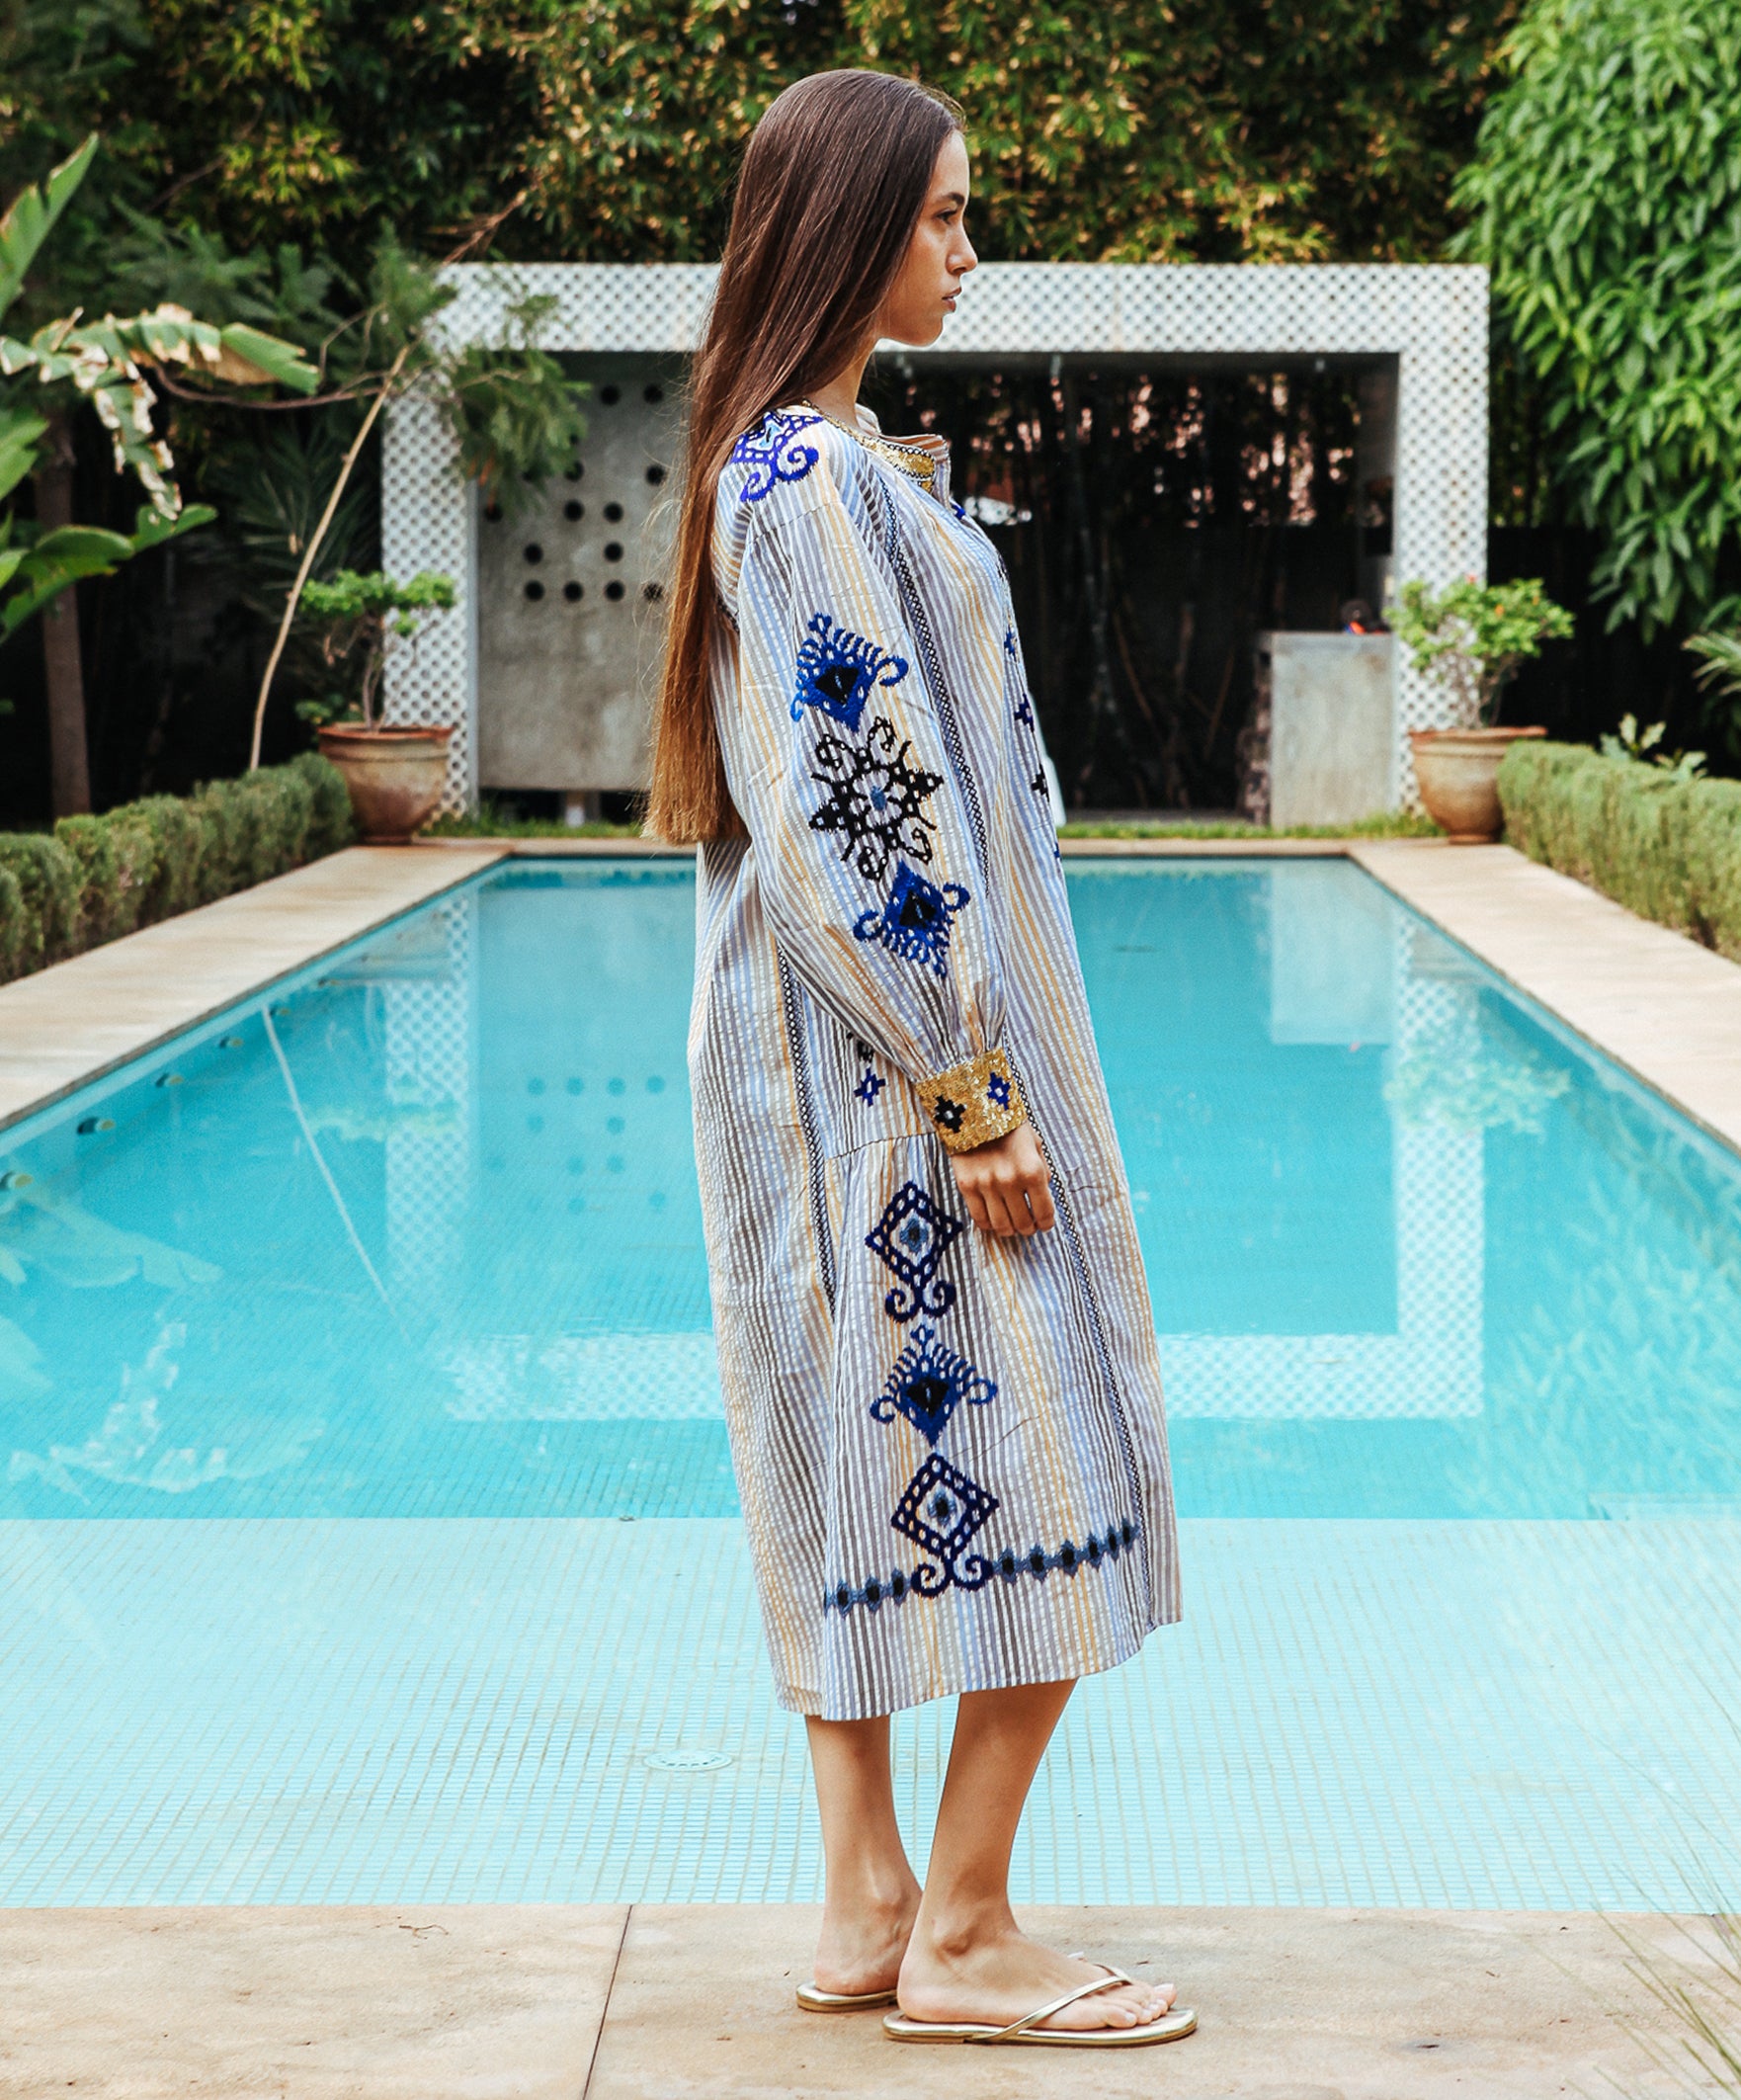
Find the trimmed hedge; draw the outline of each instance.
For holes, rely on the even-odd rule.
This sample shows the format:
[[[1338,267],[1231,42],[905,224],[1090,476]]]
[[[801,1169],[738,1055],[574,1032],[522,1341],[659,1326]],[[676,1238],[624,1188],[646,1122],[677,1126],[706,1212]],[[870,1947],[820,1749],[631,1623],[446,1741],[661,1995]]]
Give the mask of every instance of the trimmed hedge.
[[[1732,960],[1741,961],[1741,781],[1675,778],[1666,768],[1604,755],[1590,748],[1531,740],[1512,745],[1500,768],[1498,783],[1509,840],[1532,858],[1591,884],[1638,914],[1690,936]]]
[[[317,859],[351,842],[352,822],[348,793],[336,769],[311,752],[282,766],[207,785],[189,799],[162,796],[120,806],[104,815],[62,818],[51,834],[0,834],[0,981],[14,978]]]

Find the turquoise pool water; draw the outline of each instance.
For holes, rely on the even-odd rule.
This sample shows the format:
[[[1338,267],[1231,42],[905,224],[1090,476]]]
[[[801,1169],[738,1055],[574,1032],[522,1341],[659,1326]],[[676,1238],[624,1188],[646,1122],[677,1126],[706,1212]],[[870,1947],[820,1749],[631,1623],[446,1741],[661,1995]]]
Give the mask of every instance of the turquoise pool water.
[[[0,1138],[0,1389],[7,1465],[0,1520],[0,1901],[39,1902],[789,1896],[813,1891],[816,1865],[797,1729],[772,1708],[760,1659],[712,1362],[683,1057],[695,892],[681,862],[511,865]],[[1736,1621],[1741,1519],[1741,1163],[1566,1035],[1348,864],[1074,863],[1072,904],[1153,1286],[1185,1530],[1188,1623],[1080,1695],[1048,1767],[1022,1872],[1036,1897],[1560,1904],[1741,1895],[1729,1839],[1741,1775]],[[905,1800],[918,1817],[937,1784],[940,1716],[901,1724]],[[687,1772],[656,1761],[701,1746],[731,1762]]]

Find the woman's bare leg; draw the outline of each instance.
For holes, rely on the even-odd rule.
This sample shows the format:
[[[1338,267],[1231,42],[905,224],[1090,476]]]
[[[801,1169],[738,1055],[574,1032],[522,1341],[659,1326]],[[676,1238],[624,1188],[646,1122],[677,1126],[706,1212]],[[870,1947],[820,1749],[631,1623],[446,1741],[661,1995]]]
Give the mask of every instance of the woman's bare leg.
[[[903,2012],[916,2020],[966,2020],[1007,2025],[1099,1973],[1095,1967],[1030,1942],[1016,1926],[1008,1898],[1008,1872],[1014,1837],[1033,1778],[1074,1685],[1064,1682],[962,1694],[923,1897],[900,1970],[898,1998]],[[1129,2027],[1160,2017],[1174,2001],[1173,1986],[1142,1983],[1097,1994],[1068,2008],[1047,2025],[1071,2028]]]
[[[819,1988],[845,1994],[894,1989],[920,1897],[919,1886],[908,1861],[895,1818],[889,1755],[889,1721],[884,1717],[856,1722],[807,1721],[810,1752],[822,1826],[826,1871],[824,1917],[813,1976]]]

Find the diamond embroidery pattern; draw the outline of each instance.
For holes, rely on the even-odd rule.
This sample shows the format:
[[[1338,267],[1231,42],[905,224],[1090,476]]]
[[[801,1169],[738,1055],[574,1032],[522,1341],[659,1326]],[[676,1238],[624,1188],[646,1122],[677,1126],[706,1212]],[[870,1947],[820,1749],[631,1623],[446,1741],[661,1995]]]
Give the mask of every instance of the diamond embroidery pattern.
[[[829,614],[818,612],[810,620],[796,658],[797,688],[790,706],[791,719],[800,720],[805,708],[812,708],[856,732],[872,691],[878,686],[894,686],[908,675],[908,661],[884,651],[867,638],[836,627]]]
[[[909,1181],[892,1198],[865,1243],[900,1281],[885,1297],[884,1309],[891,1318],[904,1324],[923,1312],[940,1317],[955,1302],[955,1285],[936,1274],[948,1250],[963,1228],[960,1220],[940,1210],[926,1191]]]
[[[947,975],[947,955],[951,918],[971,900],[968,890],[957,884],[935,885],[901,860],[884,905],[864,912],[854,924],[856,939],[878,943],[900,958],[925,965],[940,976]]]
[[[997,1384],[980,1376],[968,1361],[938,1341],[934,1330],[927,1325],[916,1328],[896,1361],[884,1392],[870,1403],[870,1413],[876,1422],[891,1423],[897,1412],[907,1419],[935,1446],[958,1404],[986,1405],[997,1396]]]
[[[893,1528],[939,1559],[947,1570],[999,1506],[997,1499],[936,1453],[927,1458],[908,1483],[890,1520]]]

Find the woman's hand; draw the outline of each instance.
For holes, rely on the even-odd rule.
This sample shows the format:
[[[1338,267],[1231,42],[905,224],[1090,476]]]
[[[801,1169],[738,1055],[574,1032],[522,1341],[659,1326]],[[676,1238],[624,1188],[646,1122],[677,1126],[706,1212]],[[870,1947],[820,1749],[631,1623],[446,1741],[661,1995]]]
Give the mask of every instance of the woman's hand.
[[[1053,1228],[1054,1217],[1047,1166],[1032,1128],[1025,1124],[1003,1136],[967,1152],[949,1155],[955,1180],[973,1221],[980,1229],[997,1236],[1024,1236]]]

